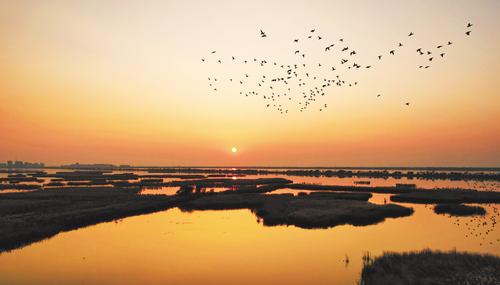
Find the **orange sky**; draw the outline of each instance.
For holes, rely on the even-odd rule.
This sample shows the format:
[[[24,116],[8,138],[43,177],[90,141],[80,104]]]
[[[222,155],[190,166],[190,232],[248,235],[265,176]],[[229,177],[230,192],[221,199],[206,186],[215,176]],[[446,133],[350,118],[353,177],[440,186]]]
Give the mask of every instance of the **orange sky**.
[[[198,165],[379,166],[500,166],[500,36],[498,32],[500,3],[496,1],[341,1],[119,1],[0,1],[0,161],[11,159],[42,161],[48,164],[105,162],[144,165]],[[217,50],[217,57],[260,58],[294,63],[291,39],[305,35],[313,27],[328,41],[343,37],[357,50],[361,59],[368,62],[406,38],[409,31],[415,32],[415,42],[404,43],[407,50],[352,78],[360,83],[356,88],[331,88],[318,104],[328,103],[329,108],[321,112],[315,107],[302,114],[295,110],[284,116],[267,108],[261,98],[241,96],[237,87],[224,83],[216,94],[207,87],[207,76],[226,77],[244,73],[258,74],[258,67],[201,64],[200,58],[207,58],[210,50]],[[448,40],[454,41],[445,59],[424,72],[415,67],[421,63],[413,51],[416,46],[434,46]],[[474,22],[473,33],[468,39],[464,34],[466,22]],[[269,33],[265,41],[258,36],[260,28]],[[230,152],[232,146],[239,148],[236,154]],[[310,55],[319,57],[324,54],[319,51]],[[403,104],[408,101],[412,102],[409,109]]]

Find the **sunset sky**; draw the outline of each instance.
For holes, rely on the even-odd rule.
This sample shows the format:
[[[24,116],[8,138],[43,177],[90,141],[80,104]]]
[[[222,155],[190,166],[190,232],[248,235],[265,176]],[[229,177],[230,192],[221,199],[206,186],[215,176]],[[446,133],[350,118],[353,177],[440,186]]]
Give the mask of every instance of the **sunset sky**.
[[[500,166],[500,1],[292,1],[28,1],[0,0],[0,161],[13,160],[40,161],[50,165],[70,163],[108,163],[142,165],[289,166]],[[283,115],[266,107],[262,98],[241,96],[237,85],[222,82],[216,93],[208,87],[207,77],[228,78],[245,73],[259,74],[259,66],[201,63],[201,58],[229,61],[231,57],[295,63],[293,39],[305,37],[314,28],[324,41],[309,57],[325,60],[324,45],[342,38],[359,53],[359,60],[375,67],[355,74],[345,72],[346,76],[360,83],[354,88],[331,88],[316,106],[302,113],[295,109]],[[419,47],[432,48],[452,40],[444,58],[425,70],[417,68],[423,62],[414,50]],[[406,47],[391,58],[387,53],[403,41]],[[465,35],[467,22],[473,23],[471,37]],[[375,57],[384,53],[384,61],[379,63]],[[261,29],[268,33],[265,39],[258,34]],[[319,105],[328,104],[328,108],[320,112]],[[411,40],[407,36],[410,31],[416,34]],[[209,54],[217,49],[216,57]]]

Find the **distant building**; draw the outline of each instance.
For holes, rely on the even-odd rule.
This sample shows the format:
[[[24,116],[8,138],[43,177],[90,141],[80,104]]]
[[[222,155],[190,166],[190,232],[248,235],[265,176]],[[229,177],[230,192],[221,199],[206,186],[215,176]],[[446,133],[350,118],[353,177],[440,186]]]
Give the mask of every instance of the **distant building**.
[[[7,163],[0,163],[0,168],[44,168],[46,164],[42,163],[33,163],[21,161],[14,161],[14,162],[9,160]]]

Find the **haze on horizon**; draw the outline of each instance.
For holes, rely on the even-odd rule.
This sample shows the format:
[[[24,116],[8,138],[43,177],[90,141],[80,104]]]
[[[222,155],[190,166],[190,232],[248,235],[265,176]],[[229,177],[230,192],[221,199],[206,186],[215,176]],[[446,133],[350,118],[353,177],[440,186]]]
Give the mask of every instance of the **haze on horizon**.
[[[252,1],[0,1],[0,161],[11,160],[42,161],[49,165],[72,163],[105,163],[145,165],[372,166],[500,166],[500,36],[499,1]],[[330,106],[325,112],[310,111],[306,113],[292,112],[286,116],[266,109],[259,98],[242,97],[236,89],[226,88],[214,95],[207,88],[206,78],[212,71],[199,62],[212,49],[224,54],[250,58],[257,56],[289,61],[289,41],[315,28],[329,39],[347,38],[362,56],[373,57],[393,46],[411,31],[419,37],[415,44],[432,45],[454,38],[454,47],[447,55],[447,60],[424,72],[416,68],[418,61],[409,51],[360,76],[358,88],[332,89],[322,100]],[[470,38],[462,37],[467,22],[474,23],[474,31]],[[259,29],[265,30],[269,37],[264,42],[259,36]],[[410,109],[403,106],[406,101],[411,101]]]

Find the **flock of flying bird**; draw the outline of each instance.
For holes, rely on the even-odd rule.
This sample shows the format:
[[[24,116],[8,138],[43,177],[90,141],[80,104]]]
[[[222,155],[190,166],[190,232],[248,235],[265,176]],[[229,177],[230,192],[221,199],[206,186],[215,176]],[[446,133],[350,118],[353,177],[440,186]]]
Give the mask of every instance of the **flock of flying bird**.
[[[390,49],[384,54],[380,54],[374,59],[376,63],[364,64],[357,62],[356,57],[358,52],[347,44],[343,38],[325,44],[326,39],[321,35],[317,33],[316,29],[311,29],[304,38],[294,38],[292,42],[294,46],[292,53],[297,59],[295,63],[287,64],[255,58],[247,59],[242,59],[231,56],[227,60],[217,57],[217,51],[211,51],[208,57],[201,59],[202,63],[207,64],[211,63],[221,65],[226,63],[233,64],[241,64],[262,71],[255,75],[244,73],[228,78],[218,78],[214,76],[207,77],[210,90],[217,92],[220,85],[229,83],[236,84],[240,87],[239,94],[247,97],[256,96],[264,99],[266,108],[272,108],[284,115],[290,111],[288,107],[291,103],[301,112],[308,110],[322,96],[327,95],[327,89],[334,87],[354,87],[358,85],[358,81],[347,81],[343,75],[348,71],[363,70],[372,68],[386,57],[396,56],[406,45],[399,41],[394,49]],[[420,69],[427,69],[436,61],[445,57],[447,47],[453,45],[453,41],[447,41],[430,49],[418,48],[416,52],[418,56],[422,57],[423,63],[417,67]],[[321,50],[329,57],[337,56],[334,64],[308,61],[307,53],[301,49],[300,43],[304,41],[315,41],[322,46]],[[472,30],[473,24],[467,23],[465,35],[470,37]],[[320,111],[325,110],[329,105],[322,104],[316,108]],[[260,30],[260,38],[269,38],[265,31]],[[414,37],[415,33],[411,32],[406,37],[410,39]],[[410,106],[410,102],[405,102],[405,106]],[[382,93],[375,96],[381,97]]]
[[[497,223],[497,219],[500,218],[500,212],[495,204],[487,204],[482,206],[488,207],[487,214],[483,215],[475,215],[467,217],[456,217],[448,215],[448,218],[451,219],[453,224],[457,226],[462,228],[466,238],[469,238],[478,240],[480,246],[485,246],[492,245],[500,242],[500,238],[498,236],[490,235],[495,233],[495,228]]]

